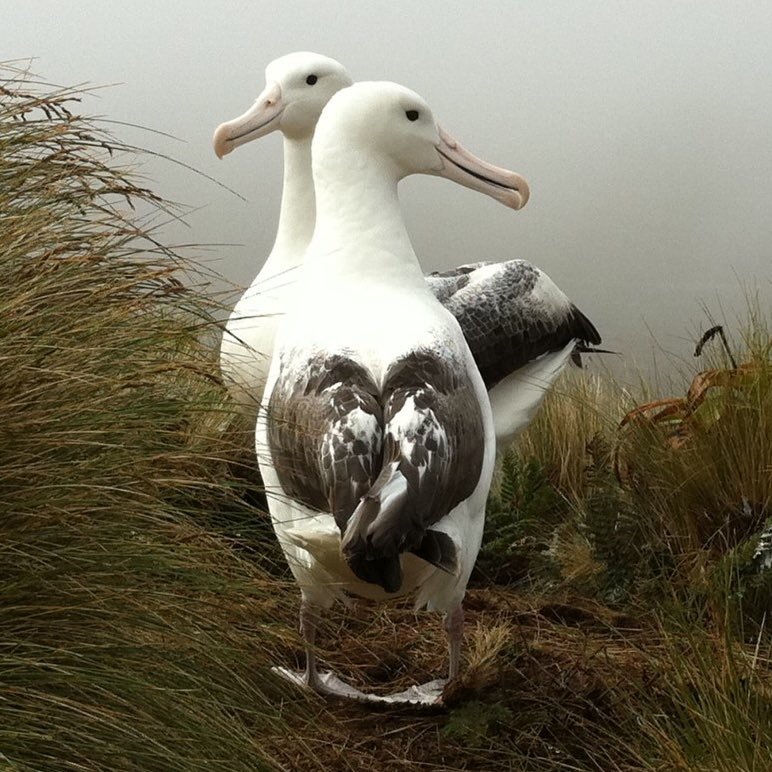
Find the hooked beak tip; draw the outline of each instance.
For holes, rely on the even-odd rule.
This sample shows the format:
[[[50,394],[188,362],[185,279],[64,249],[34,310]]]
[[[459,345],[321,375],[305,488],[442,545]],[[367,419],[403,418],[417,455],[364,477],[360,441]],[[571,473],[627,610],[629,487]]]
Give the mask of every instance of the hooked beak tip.
[[[521,175],[506,169],[495,166],[475,156],[464,148],[459,142],[441,128],[437,126],[440,140],[437,149],[442,159],[440,174],[460,184],[488,195],[514,210],[522,209],[529,200],[530,194],[528,183]]]
[[[232,150],[229,141],[227,124],[221,124],[215,131],[213,138],[213,145],[214,151],[219,160],[221,159]]]

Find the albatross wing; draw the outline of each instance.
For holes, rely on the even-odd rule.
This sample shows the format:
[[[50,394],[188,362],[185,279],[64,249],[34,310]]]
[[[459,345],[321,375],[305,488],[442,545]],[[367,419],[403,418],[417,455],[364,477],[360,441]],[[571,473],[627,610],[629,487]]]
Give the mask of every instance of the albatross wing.
[[[525,260],[513,260],[505,263],[474,263],[428,276],[427,281],[435,295],[458,320],[486,386],[489,391],[504,378],[545,354],[561,351],[572,341],[583,344],[600,344],[601,338],[591,321],[580,311],[545,273]]]
[[[362,365],[342,355],[305,361],[299,369],[279,376],[267,407],[270,415],[269,441],[276,471],[285,494],[316,510],[332,513],[342,536],[341,550],[352,571],[362,580],[381,586],[386,592],[398,592],[402,583],[401,553],[411,552],[447,572],[455,572],[456,556],[452,539],[431,527],[472,494],[480,480],[484,454],[484,431],[479,399],[463,364],[430,350],[416,350],[391,363],[380,387]]]

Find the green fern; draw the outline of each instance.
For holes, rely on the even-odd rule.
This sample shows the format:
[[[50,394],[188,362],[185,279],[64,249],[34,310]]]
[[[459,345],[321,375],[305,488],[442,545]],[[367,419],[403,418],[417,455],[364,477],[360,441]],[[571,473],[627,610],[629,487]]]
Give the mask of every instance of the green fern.
[[[551,484],[540,462],[535,457],[525,458],[510,449],[502,459],[499,489],[489,497],[483,543],[477,562],[477,572],[488,581],[500,584],[508,584],[522,579],[529,574],[545,572],[549,574],[554,570],[548,554],[549,546],[556,526],[565,519],[568,507],[564,500]]]

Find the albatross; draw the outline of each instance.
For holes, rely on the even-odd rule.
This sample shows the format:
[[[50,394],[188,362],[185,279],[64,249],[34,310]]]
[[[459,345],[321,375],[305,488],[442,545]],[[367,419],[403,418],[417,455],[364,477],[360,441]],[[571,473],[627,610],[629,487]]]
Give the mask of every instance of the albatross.
[[[302,262],[303,255],[312,235],[315,219],[315,199],[311,165],[311,143],[314,129],[322,110],[334,93],[354,82],[343,67],[334,60],[317,54],[297,53],[279,58],[268,65],[265,72],[266,85],[250,109],[237,118],[219,126],[214,135],[214,148],[219,157],[246,143],[276,131],[282,132],[284,149],[284,177],[279,222],[273,246],[260,271],[233,308],[225,327],[220,350],[221,373],[236,406],[252,417],[256,415],[270,364],[278,322],[287,310]]]
[[[313,690],[364,697],[329,674],[319,674],[313,649],[319,616],[336,601],[356,596],[377,600],[412,595],[416,606],[443,612],[449,644],[449,679],[458,677],[463,623],[462,601],[482,537],[486,502],[495,461],[494,425],[485,385],[456,317],[439,302],[424,278],[403,221],[397,194],[398,181],[413,173],[441,175],[517,209],[522,202],[522,177],[477,160],[437,126],[426,101],[407,88],[388,82],[359,83],[335,93],[322,113],[313,141],[313,170],[317,210],[315,226],[290,308],[281,321],[256,428],[257,458],[266,488],[273,526],[301,592],[300,628],[306,643],[307,664],[300,681]],[[439,680],[411,692],[411,700],[436,700]]]
[[[315,209],[311,162],[311,142],[320,113],[333,94],[353,82],[345,68],[334,59],[310,52],[293,52],[274,61],[266,68],[266,87],[246,113],[217,127],[213,141],[215,151],[220,159],[238,147],[277,130],[284,135],[284,186],[280,219],[275,244],[262,270],[235,306],[226,326],[221,345],[221,371],[237,404],[254,413],[265,383],[278,319],[286,310],[313,229]],[[531,421],[545,394],[578,346],[585,350],[600,343],[600,336],[591,322],[541,269],[522,259],[502,263],[477,262],[425,277],[436,297],[457,317],[485,382],[493,410],[497,446],[501,451]],[[514,208],[521,208],[528,201],[529,189],[523,180]],[[459,158],[461,164],[480,160]]]

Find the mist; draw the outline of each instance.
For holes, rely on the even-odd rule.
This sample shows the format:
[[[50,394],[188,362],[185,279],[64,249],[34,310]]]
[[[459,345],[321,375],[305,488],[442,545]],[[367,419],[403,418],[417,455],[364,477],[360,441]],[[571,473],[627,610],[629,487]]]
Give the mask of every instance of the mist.
[[[464,5],[441,2],[233,2],[226,5],[200,1],[122,4],[80,0],[64,3],[6,3],[0,38],[0,60],[35,59],[29,67],[44,79],[63,84],[109,85],[84,100],[82,110],[112,120],[116,135],[201,171],[202,175],[158,157],[143,161],[140,171],[157,193],[191,207],[184,220],[163,225],[163,238],[170,243],[211,245],[197,252],[228,282],[244,286],[253,279],[271,248],[278,216],[282,171],[280,136],[249,144],[218,162],[210,145],[214,127],[244,111],[263,87],[266,63],[294,50],[313,50],[339,59],[357,80],[386,79],[406,84],[427,99],[440,123],[477,155],[523,174],[531,185],[531,201],[517,214],[486,198],[436,178],[409,178],[401,186],[405,216],[417,253],[427,271],[479,260],[528,259],[543,269],[597,325],[606,346],[623,353],[623,368],[650,367],[654,350],[665,369],[689,360],[697,332],[710,324],[705,307],[735,330],[751,294],[767,309],[772,299],[772,9],[766,2],[479,2]],[[175,139],[122,124],[149,127]]]

